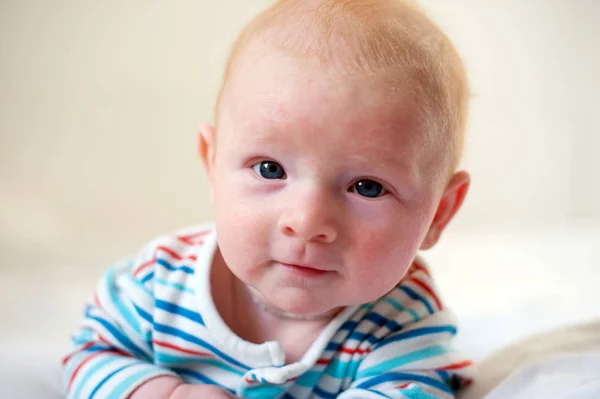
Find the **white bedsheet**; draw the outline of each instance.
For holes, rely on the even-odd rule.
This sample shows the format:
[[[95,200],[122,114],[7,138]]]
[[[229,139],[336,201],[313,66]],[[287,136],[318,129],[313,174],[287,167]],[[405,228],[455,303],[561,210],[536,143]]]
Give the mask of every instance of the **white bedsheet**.
[[[562,399],[597,399],[600,394],[600,354],[561,354],[521,366],[487,395],[485,399],[541,399],[545,398]]]

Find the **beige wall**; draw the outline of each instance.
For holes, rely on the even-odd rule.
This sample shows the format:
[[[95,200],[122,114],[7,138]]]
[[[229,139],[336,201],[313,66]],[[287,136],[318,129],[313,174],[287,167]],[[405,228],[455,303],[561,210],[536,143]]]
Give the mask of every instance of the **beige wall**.
[[[158,233],[211,218],[211,211],[205,189],[206,182],[195,152],[195,129],[198,123],[211,120],[212,107],[227,50],[240,27],[269,1],[265,0],[177,1],[4,0],[0,4],[0,251],[20,251],[34,246],[36,251],[62,254],[114,246],[131,249]],[[470,198],[453,229],[520,228],[524,225],[578,223],[600,223],[599,157],[600,125],[597,118],[600,60],[598,48],[600,3],[593,0],[487,0],[423,1],[462,51],[472,79],[474,97],[465,164],[474,177]]]

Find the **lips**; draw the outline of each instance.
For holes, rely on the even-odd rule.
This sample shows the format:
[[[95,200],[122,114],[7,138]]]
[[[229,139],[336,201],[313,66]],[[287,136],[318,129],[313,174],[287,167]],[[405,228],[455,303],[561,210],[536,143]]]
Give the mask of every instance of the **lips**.
[[[308,266],[304,265],[294,264],[279,262],[280,265],[285,269],[290,272],[301,275],[305,277],[317,277],[329,272],[330,271],[315,268]]]

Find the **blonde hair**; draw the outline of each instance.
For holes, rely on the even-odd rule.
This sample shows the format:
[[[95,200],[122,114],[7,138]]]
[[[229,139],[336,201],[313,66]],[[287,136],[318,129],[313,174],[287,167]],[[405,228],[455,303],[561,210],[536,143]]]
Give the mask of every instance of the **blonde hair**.
[[[223,91],[231,73],[245,51],[255,44],[295,57],[308,58],[327,65],[333,65],[342,72],[360,72],[372,75],[383,75],[409,90],[419,105],[422,121],[432,140],[441,140],[453,170],[458,166],[462,153],[468,106],[469,91],[465,73],[460,57],[449,39],[414,3],[404,0],[278,0],[269,8],[253,19],[240,34],[232,49],[227,65],[216,109],[216,120]]]

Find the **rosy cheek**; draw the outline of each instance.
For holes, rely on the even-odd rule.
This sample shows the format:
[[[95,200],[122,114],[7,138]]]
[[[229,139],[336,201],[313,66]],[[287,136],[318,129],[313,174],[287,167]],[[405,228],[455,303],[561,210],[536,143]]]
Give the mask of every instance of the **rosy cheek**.
[[[373,232],[363,232],[362,237],[353,245],[354,249],[352,251],[352,262],[358,270],[355,271],[362,275],[371,272],[380,265],[383,257],[382,255],[389,251],[385,242],[377,234],[373,234]]]
[[[380,229],[369,231],[364,231],[360,240],[360,244],[356,246],[355,259],[364,265],[364,272],[368,273],[377,270],[384,272],[388,270],[393,274],[400,273],[406,263],[410,262],[414,245],[407,237],[410,233],[407,231],[398,231],[398,229]],[[361,267],[360,264],[356,267]]]

